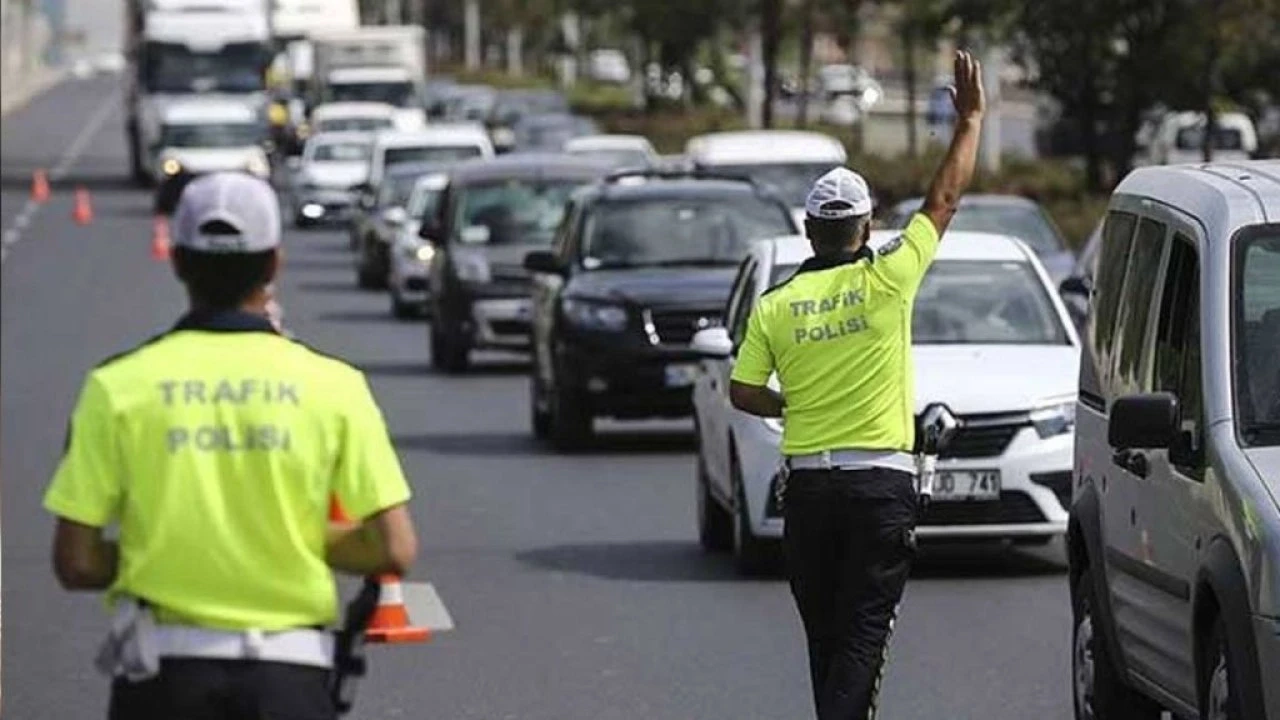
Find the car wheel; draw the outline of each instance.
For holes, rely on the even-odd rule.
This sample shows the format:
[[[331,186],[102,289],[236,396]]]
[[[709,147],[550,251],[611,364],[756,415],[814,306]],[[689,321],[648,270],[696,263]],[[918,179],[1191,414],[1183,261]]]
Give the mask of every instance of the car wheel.
[[[1206,655],[1202,664],[1205,672],[1203,698],[1204,705],[1201,711],[1202,720],[1241,720],[1245,717],[1238,692],[1233,690],[1236,686],[1233,680],[1231,653],[1223,620],[1220,615],[1215,621],[1210,641],[1206,647]]]
[[[465,372],[469,366],[469,349],[464,339],[449,331],[446,327],[442,327],[443,323],[437,323],[432,326],[432,360],[433,366],[448,373],[457,374]]]
[[[730,515],[711,494],[710,482],[702,455],[699,450],[696,461],[697,522],[700,546],[706,551],[713,553],[727,552],[733,548],[733,521]]]
[[[1108,646],[1097,617],[1094,595],[1095,586],[1090,567],[1085,567],[1072,592],[1073,610],[1072,667],[1074,714],[1075,720],[1159,720],[1163,712],[1154,703],[1127,686],[1124,682],[1110,657]]]
[[[773,568],[780,556],[778,543],[757,537],[752,530],[742,474],[735,450],[731,449],[731,480],[735,499],[731,527],[732,546],[736,568],[741,575],[752,576],[763,574]]]
[[[413,319],[418,316],[418,309],[416,305],[404,302],[395,291],[389,293],[391,300],[391,309],[392,313],[395,318],[404,320]]]
[[[546,440],[550,433],[552,419],[549,411],[546,406],[546,401],[541,386],[536,360],[533,364],[529,385],[530,389],[530,417],[531,427],[534,437],[539,440]]]
[[[385,274],[380,274],[372,250],[367,241],[360,248],[360,257],[357,263],[357,278],[358,286],[362,289],[375,290],[385,288]]]
[[[550,408],[549,438],[557,451],[570,452],[583,449],[589,444],[593,431],[593,418],[589,410],[576,396],[565,390],[556,389],[550,392],[549,402]]]

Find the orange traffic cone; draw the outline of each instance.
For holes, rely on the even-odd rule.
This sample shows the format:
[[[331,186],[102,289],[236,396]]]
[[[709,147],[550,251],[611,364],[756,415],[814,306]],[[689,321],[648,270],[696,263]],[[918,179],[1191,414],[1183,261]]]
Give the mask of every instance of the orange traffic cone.
[[[93,212],[89,192],[83,188],[77,188],[75,192],[75,197],[73,211],[72,215],[75,222],[80,225],[88,225],[93,220]]]
[[[162,215],[155,215],[153,218],[153,229],[150,248],[151,259],[158,261],[168,260],[170,251],[169,227],[167,218]]]
[[[42,169],[37,169],[33,174],[33,178],[31,192],[31,201],[42,204],[48,201],[51,193],[46,171]]]
[[[415,643],[428,641],[430,634],[429,628],[411,626],[404,598],[400,577],[392,574],[379,575],[377,579],[380,585],[380,592],[378,604],[366,630],[366,637],[369,643]]]
[[[393,644],[425,642],[430,638],[429,628],[412,626],[405,605],[401,580],[399,576],[392,574],[384,574],[376,578],[380,588],[378,604],[366,628],[366,638],[368,642]],[[351,521],[344,511],[336,496],[331,496],[329,508],[329,521],[342,523]]]

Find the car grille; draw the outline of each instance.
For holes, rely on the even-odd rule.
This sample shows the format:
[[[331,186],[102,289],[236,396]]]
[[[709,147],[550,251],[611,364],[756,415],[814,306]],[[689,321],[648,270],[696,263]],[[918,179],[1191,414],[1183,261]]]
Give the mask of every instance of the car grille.
[[[494,320],[490,322],[490,327],[495,335],[501,335],[524,336],[529,334],[530,328],[530,323],[519,320]]]
[[[522,265],[518,265],[498,263],[493,263],[490,267],[492,279],[496,282],[514,283],[526,285],[530,283],[530,274]]]
[[[959,417],[960,426],[948,445],[939,455],[943,458],[981,458],[998,457],[1003,454],[1019,431],[1031,424],[1026,413],[1001,413],[968,415]]]
[[[720,310],[671,310],[653,309],[646,312],[646,328],[650,334],[650,339],[657,344],[688,344],[697,330],[720,325]]]
[[[1020,491],[1003,491],[998,501],[990,502],[934,502],[929,505],[919,524],[927,526],[1015,524],[1043,523],[1047,520],[1031,497]]]

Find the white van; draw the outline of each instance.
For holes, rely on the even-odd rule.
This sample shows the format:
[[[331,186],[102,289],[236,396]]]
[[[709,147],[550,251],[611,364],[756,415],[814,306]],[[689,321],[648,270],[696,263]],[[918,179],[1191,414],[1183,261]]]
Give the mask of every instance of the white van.
[[[799,225],[803,219],[805,198],[813,182],[827,171],[846,162],[847,153],[843,144],[833,137],[817,132],[786,130],[712,132],[691,138],[686,145],[685,154],[693,168],[747,176],[760,183],[770,185],[792,209]]]
[[[1150,138],[1140,137],[1140,143],[1147,141],[1146,159],[1153,164],[1175,164],[1198,163],[1202,161],[1206,119],[1203,113],[1193,112],[1175,112],[1167,114],[1150,130]],[[1242,112],[1227,112],[1216,117],[1213,144],[1213,162],[1237,162],[1249,160],[1258,149],[1258,139],[1256,129],[1251,119]]]
[[[158,142],[153,150],[151,171],[154,179],[159,180],[179,173],[202,174],[221,171],[247,172],[262,178],[269,177],[271,170],[264,146],[268,138],[266,124],[253,107],[242,102],[209,98],[197,98],[167,106],[162,113]]]

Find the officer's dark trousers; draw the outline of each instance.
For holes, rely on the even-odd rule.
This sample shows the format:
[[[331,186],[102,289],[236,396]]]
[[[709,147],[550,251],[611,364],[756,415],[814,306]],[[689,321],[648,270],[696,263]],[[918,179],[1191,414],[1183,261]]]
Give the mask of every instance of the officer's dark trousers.
[[[887,646],[895,616],[915,554],[914,529],[918,513],[917,498],[912,475],[894,470],[869,469],[865,470],[795,470],[788,480],[785,497],[785,546],[787,575],[807,636],[813,690],[818,720],[865,720],[873,718]]]
[[[330,670],[287,663],[232,660],[167,658],[161,660],[161,671],[157,677],[136,684],[118,678],[112,686],[109,720],[335,720],[338,716],[329,692]]]

